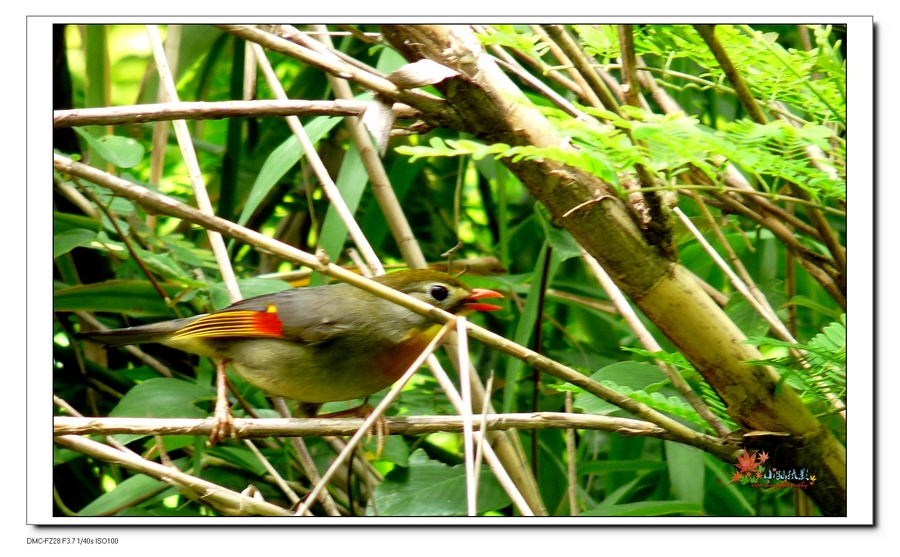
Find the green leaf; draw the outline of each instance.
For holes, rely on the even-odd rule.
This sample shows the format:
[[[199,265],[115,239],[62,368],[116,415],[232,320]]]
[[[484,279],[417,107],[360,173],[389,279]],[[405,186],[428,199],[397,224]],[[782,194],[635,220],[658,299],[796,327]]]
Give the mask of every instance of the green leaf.
[[[609,415],[622,409],[590,393],[581,391],[576,394],[573,401],[573,406],[588,414],[603,415]]]
[[[142,317],[157,316],[175,317],[173,310],[167,305],[153,286],[148,281],[124,280],[113,280],[100,283],[76,286],[54,291],[54,311],[95,311],[124,313],[129,315]],[[170,299],[174,299],[183,289],[180,285],[165,284],[160,286]]]
[[[405,467],[409,467],[409,447],[403,437],[395,435],[388,436],[383,448],[383,458],[397,465]],[[377,439],[373,441],[377,443]]]
[[[608,380],[622,386],[626,386],[634,390],[643,390],[649,392],[655,391],[667,383],[669,379],[656,365],[646,362],[624,361],[607,366],[593,374],[591,378],[598,382]]]
[[[143,500],[149,495],[169,487],[167,483],[139,473],[123,481],[110,491],[100,496],[77,513],[81,516],[91,516],[106,515],[139,501]],[[176,467],[183,471],[187,469],[190,463],[189,458],[180,458],[172,462]]]
[[[56,466],[84,456],[83,454],[70,449],[66,449],[55,445],[53,447],[53,465]]]
[[[203,288],[207,287],[207,283],[197,280],[180,265],[175,260],[171,253],[158,253],[152,252],[138,248],[134,248],[135,253],[143,262],[149,270],[156,274],[165,278],[173,280],[186,287],[195,288]]]
[[[59,212],[54,212],[53,217],[53,227],[54,233],[62,233],[74,229],[83,229],[96,230],[100,225],[99,221],[85,216]]]
[[[367,514],[373,515],[375,508],[380,516],[454,516],[465,515],[467,511],[466,498],[466,479],[464,466],[451,466],[429,459],[423,450],[419,449],[410,455],[408,468],[395,468],[375,490],[373,496],[374,500],[367,510]],[[490,470],[483,466],[479,479],[477,503],[477,512],[481,513],[506,507],[510,504],[510,500],[497,482]]]
[[[84,229],[73,229],[54,236],[54,240],[53,257],[55,258],[69,252],[75,248],[86,245],[93,241],[97,236],[96,231]]]
[[[218,457],[230,463],[240,467],[260,476],[266,475],[267,471],[265,467],[256,455],[249,449],[242,447],[216,446],[207,451],[212,456]]]
[[[358,208],[363,192],[368,181],[368,175],[363,164],[361,156],[355,146],[351,145],[343,160],[336,182],[337,187],[350,213],[354,214]],[[330,204],[324,218],[319,243],[332,261],[338,261],[348,235],[348,230],[334,206]]]
[[[540,300],[539,295],[542,283],[542,276],[545,260],[548,256],[547,250],[549,245],[545,240],[533,272],[531,284],[522,313],[517,324],[514,339],[516,343],[524,346],[530,343],[534,330],[534,326],[538,317],[538,304]],[[524,367],[524,362],[518,359],[511,359],[506,371],[506,384],[504,388],[502,409],[504,413],[514,412],[516,386],[519,375]],[[547,271],[547,285],[551,284],[556,272],[559,267],[560,260],[552,256]]]
[[[644,362],[624,361],[609,365],[591,375],[591,379],[609,385],[616,384],[615,389],[625,394],[629,394],[636,391],[647,392],[655,391],[668,382],[668,378],[655,365]],[[586,413],[601,415],[608,415],[622,409],[592,394],[583,391],[577,393],[573,401],[574,406],[580,408]],[[623,386],[624,390],[618,387]]]
[[[583,475],[606,472],[636,471],[661,471],[667,468],[665,463],[653,460],[592,460],[594,461],[583,462],[578,465],[578,474]]]
[[[207,416],[207,411],[198,407],[195,403],[211,400],[216,396],[211,386],[202,386],[195,383],[173,378],[160,377],[145,381],[130,389],[108,414],[113,417],[168,418],[203,418]]]
[[[732,514],[738,516],[752,516],[756,514],[754,507],[747,499],[742,490],[732,482],[731,477],[723,468],[727,466],[734,470],[733,466],[724,464],[707,453],[704,458],[706,468],[711,473],[708,478],[710,501],[707,507],[719,508],[714,501],[718,499],[724,504],[729,511],[721,514]]]
[[[109,163],[119,168],[131,168],[141,162],[145,152],[144,147],[134,139],[113,135],[107,135],[97,138],[79,127],[72,127],[76,132]]]
[[[271,153],[263,165],[252,187],[237,223],[244,225],[271,190],[278,182],[300,159],[304,151],[296,136],[292,135]],[[341,118],[321,116],[314,119],[304,128],[310,140],[314,145],[327,133],[342,120]]]
[[[171,252],[171,254],[178,262],[189,267],[203,267],[211,269],[218,270],[218,265],[211,250],[199,248],[193,243],[180,234],[173,234],[158,238]]]
[[[582,513],[578,516],[634,516],[638,517],[675,515],[684,516],[702,515],[702,509],[697,503],[682,501],[644,501],[596,508]]]
[[[656,125],[646,124],[638,122],[635,122],[632,127],[632,136],[635,141],[639,141],[658,134],[660,128]]]
[[[698,504],[702,507],[705,494],[704,484],[705,476],[704,453],[700,449],[671,441],[664,441],[669,476],[674,494],[678,499]]]
[[[827,344],[822,337],[824,335],[830,342],[829,348],[836,350],[846,348],[846,329],[845,324],[846,318],[846,314],[841,314],[840,318],[840,322],[833,323],[823,328],[823,332],[810,342],[810,345],[813,345],[815,341],[822,342],[823,344]]]
[[[761,336],[767,332],[771,327],[765,319],[750,303],[743,295],[733,295],[729,300],[724,309],[729,318],[737,325],[746,336],[751,337]],[[780,308],[784,303],[787,297],[773,288],[773,283],[759,286],[761,290],[773,308]]]

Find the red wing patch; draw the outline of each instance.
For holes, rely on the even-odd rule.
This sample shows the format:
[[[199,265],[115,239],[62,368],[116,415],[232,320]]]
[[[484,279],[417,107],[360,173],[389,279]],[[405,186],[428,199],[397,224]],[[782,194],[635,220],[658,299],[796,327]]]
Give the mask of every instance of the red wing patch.
[[[222,311],[205,316],[187,325],[174,334],[171,340],[177,340],[191,338],[228,337],[259,337],[282,338],[283,325],[277,314],[277,308],[273,305],[269,305],[265,311],[243,310]]]

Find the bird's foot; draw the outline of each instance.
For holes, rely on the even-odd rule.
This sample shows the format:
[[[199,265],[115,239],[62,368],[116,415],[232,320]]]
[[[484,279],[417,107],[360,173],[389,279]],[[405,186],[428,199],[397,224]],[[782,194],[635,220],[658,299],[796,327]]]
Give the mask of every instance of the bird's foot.
[[[216,362],[217,382],[217,394],[214,415],[215,422],[206,445],[212,446],[221,440],[229,438],[236,439],[236,433],[234,427],[234,421],[227,396],[227,383],[225,369],[227,362],[223,360]]]
[[[234,427],[234,419],[226,398],[224,406],[217,401],[214,417],[215,422],[208,440],[207,445],[212,446],[219,442],[229,438],[236,439],[236,433]]]

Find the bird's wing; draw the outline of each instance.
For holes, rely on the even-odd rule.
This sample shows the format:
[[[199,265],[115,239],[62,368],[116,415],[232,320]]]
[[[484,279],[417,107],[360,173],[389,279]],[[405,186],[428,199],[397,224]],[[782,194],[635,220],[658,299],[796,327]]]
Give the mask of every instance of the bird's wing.
[[[334,302],[345,299],[347,292],[343,285],[295,289],[272,294],[268,294],[240,301],[225,309],[202,317],[192,322],[177,332],[172,339],[225,337],[256,338],[278,338],[307,343],[322,342],[335,338],[352,326],[353,322],[350,313],[339,309],[347,305]]]

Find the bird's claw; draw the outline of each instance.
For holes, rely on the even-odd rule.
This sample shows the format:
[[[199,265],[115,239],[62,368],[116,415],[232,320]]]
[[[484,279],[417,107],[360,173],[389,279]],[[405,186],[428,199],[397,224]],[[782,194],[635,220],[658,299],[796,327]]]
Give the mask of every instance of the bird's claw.
[[[228,386],[226,374],[226,370],[227,360],[216,360],[216,402],[214,414],[215,421],[211,433],[207,442],[207,446],[213,446],[219,441],[228,438],[237,439],[234,427],[234,420],[231,411],[230,404],[227,397],[227,390]]]
[[[223,441],[228,438],[236,439],[237,438],[234,426],[234,421],[227,398],[217,400],[214,416],[215,423],[213,425],[211,433],[207,442],[207,446],[214,446],[218,441]]]
[[[373,430],[376,437],[376,446],[375,461],[381,458],[386,440],[389,433],[388,423],[384,415],[379,415],[367,432],[366,445],[371,442],[373,435]],[[366,418],[370,416],[374,410],[369,404],[364,404],[357,409],[359,413],[360,417]]]

